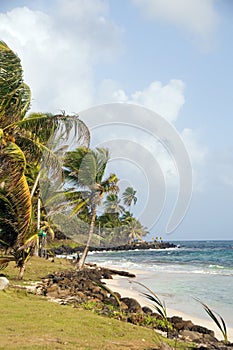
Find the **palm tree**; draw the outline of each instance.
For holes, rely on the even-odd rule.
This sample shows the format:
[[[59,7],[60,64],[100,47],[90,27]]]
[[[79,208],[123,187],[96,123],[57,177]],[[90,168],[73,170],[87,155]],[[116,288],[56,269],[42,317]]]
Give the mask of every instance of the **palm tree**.
[[[30,194],[25,175],[26,163],[26,159],[23,152],[16,142],[14,130],[15,132],[14,124],[22,120],[29,108],[30,102],[30,88],[23,82],[22,73],[22,69],[19,58],[10,50],[6,44],[0,41],[0,161],[1,165],[0,172],[0,181],[1,195],[5,204],[7,203],[14,210],[16,222],[14,224],[18,231],[17,237],[20,243],[24,235],[28,228],[31,217],[31,207]]]
[[[135,204],[133,205],[135,205],[137,201],[137,197],[135,196],[136,192],[133,188],[134,187],[127,187],[123,193],[122,196],[124,205],[125,204],[130,209],[132,202]]]
[[[147,231],[138,220],[133,217],[129,212],[126,212],[126,215],[124,215],[123,223],[124,225],[124,231],[127,232],[128,236],[128,239],[129,243],[133,242],[137,239],[142,240],[142,237],[146,235],[148,233]]]
[[[85,261],[88,252],[91,240],[93,236],[94,228],[97,212],[97,207],[101,205],[104,194],[118,193],[118,188],[117,184],[118,180],[115,174],[112,174],[104,180],[104,174],[109,158],[109,151],[102,148],[97,148],[96,150],[92,150],[85,147],[81,147],[73,151],[67,153],[64,161],[66,180],[69,182],[70,186],[77,186],[73,191],[66,191],[69,199],[73,198],[73,208],[71,212],[71,216],[80,213],[84,208],[88,207],[90,212],[91,218],[89,232],[85,248],[79,261],[78,268],[83,269]]]
[[[106,200],[103,202],[106,214],[107,213],[114,213],[119,215],[120,213],[124,212],[124,207],[120,205],[120,200],[117,194],[109,194],[108,196],[107,194]]]
[[[63,115],[54,116],[46,114],[36,114],[26,117],[26,113],[30,106],[30,100],[31,96],[30,89],[23,81],[23,72],[20,60],[17,56],[4,42],[0,41],[0,165],[0,210],[1,214],[0,223],[0,241],[6,247],[13,248],[14,257],[18,265],[23,271],[25,258],[32,249],[32,242],[31,237],[35,237],[35,233],[30,227],[32,216],[32,198],[38,184],[40,164],[42,155],[47,157],[47,162],[57,159],[46,144],[49,140],[51,145],[57,153],[64,145],[59,144],[59,139],[63,139],[63,142],[71,143],[70,134],[76,135],[78,129],[79,139],[86,138],[86,145],[89,145],[89,132],[85,124],[80,121],[77,116],[71,117]],[[37,168],[33,182],[31,194],[27,174],[30,166]]]

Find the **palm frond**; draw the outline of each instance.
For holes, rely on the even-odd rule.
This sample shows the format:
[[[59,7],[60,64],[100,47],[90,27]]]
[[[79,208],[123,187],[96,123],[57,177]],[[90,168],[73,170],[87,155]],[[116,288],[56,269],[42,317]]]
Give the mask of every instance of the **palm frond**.
[[[2,41],[0,41],[0,123],[2,128],[7,125],[15,122],[23,118],[28,109],[30,104],[30,100],[31,96],[29,87],[23,82],[23,73],[21,64],[20,60],[16,54]]]
[[[154,306],[155,308],[161,316],[165,319],[167,319],[167,313],[165,303],[163,303],[157,295],[149,288],[142,283],[136,281],[132,281],[131,283],[135,283],[141,286],[147,290],[150,294],[144,293],[142,294],[144,295],[150,300],[154,302],[155,304]]]
[[[3,179],[5,181],[4,188],[5,203],[15,215],[15,220],[17,220],[17,224],[18,238],[20,242],[26,233],[28,227],[30,222],[31,216],[31,202],[29,189],[27,181],[24,173],[26,165],[26,162],[24,154],[20,148],[16,144],[12,142],[8,142],[0,154],[0,158],[2,159],[0,178],[2,183]]]
[[[113,296],[117,303],[119,307],[119,308],[121,312],[121,304],[120,300],[116,294],[117,293],[115,293],[108,287],[102,283],[93,282],[93,284],[97,285],[98,286],[102,289],[108,293]]]
[[[155,303],[153,305],[154,308],[158,313],[159,314],[164,318],[166,317],[166,313],[164,313],[164,307],[160,300],[158,298],[146,293],[142,293],[146,298]]]
[[[96,181],[97,183],[101,182],[104,175],[105,170],[110,157],[110,154],[108,149],[102,148],[96,148],[96,151],[94,152],[93,153],[95,157],[96,161]]]
[[[82,201],[75,205],[74,209],[71,212],[69,216],[71,217],[79,213],[85,208],[88,202],[88,200],[82,200]]]
[[[25,236],[31,220],[31,212],[32,208],[31,203],[30,192],[25,175],[23,175],[17,183],[16,185],[9,196],[14,204],[15,211],[18,224],[18,234],[17,241],[16,245],[20,245],[24,242]]]
[[[206,312],[215,323],[220,330],[224,338],[224,342],[227,343],[228,343],[227,327],[226,326],[225,322],[221,316],[222,315],[220,315],[212,310],[208,305],[204,303],[200,300],[197,298],[193,298],[201,304]],[[218,318],[219,316],[219,320]]]
[[[15,185],[23,174],[25,170],[26,164],[26,160],[24,154],[20,148],[15,143],[11,142],[7,142],[6,146],[0,151],[1,168],[0,169],[0,182],[4,181],[9,190],[15,186]]]

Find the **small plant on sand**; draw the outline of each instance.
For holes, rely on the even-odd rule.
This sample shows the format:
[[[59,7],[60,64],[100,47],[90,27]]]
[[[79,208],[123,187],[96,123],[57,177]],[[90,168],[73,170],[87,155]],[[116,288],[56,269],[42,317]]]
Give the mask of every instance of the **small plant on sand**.
[[[227,328],[225,322],[221,316],[222,315],[220,315],[214,311],[207,305],[200,300],[198,299],[194,299],[197,301],[201,304],[206,312],[215,323],[220,330],[222,334],[224,339],[224,343],[227,344],[229,343],[228,339]]]
[[[168,320],[167,316],[167,312],[165,302],[162,302],[160,299],[153,291],[143,284],[139,282],[134,281],[130,283],[135,283],[141,286],[146,289],[149,293],[150,294],[142,292],[143,295],[148,299],[154,303],[153,306],[154,308],[161,317],[161,321],[159,326],[163,328],[167,333],[167,337],[169,333],[173,328],[172,325]]]

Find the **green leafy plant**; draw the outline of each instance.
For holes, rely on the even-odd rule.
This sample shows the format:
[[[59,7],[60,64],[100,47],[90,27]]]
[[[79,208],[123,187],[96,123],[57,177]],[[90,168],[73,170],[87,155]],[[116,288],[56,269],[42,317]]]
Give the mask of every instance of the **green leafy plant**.
[[[96,310],[98,307],[98,303],[94,301],[87,301],[83,302],[79,305],[86,310],[92,311],[96,311]]]
[[[194,299],[197,301],[201,304],[206,312],[215,323],[220,330],[222,334],[224,339],[224,343],[227,344],[229,343],[228,338],[227,329],[226,324],[223,318],[216,312],[211,309],[210,308],[208,305],[204,303],[200,300],[198,299]]]
[[[121,304],[120,300],[116,294],[109,288],[105,285],[101,283],[94,282],[92,283],[98,286],[102,289],[104,290],[112,296],[113,296],[118,306],[120,311],[121,311]]]
[[[153,291],[143,284],[139,282],[134,281],[130,283],[135,283],[141,286],[146,289],[149,293],[142,293],[145,297],[154,303],[153,306],[154,308],[161,317],[162,318],[161,321],[162,321],[159,326],[160,326],[166,330],[168,336],[169,331],[173,329],[172,325],[168,320],[167,316],[167,312],[165,302],[162,302],[160,299]]]

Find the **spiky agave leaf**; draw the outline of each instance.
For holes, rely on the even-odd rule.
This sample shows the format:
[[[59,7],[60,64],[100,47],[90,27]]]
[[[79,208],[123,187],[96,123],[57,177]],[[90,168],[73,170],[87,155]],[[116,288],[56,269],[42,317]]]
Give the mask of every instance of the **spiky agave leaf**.
[[[227,328],[225,322],[221,316],[222,315],[220,315],[212,310],[208,305],[204,303],[200,300],[197,298],[194,299],[199,302],[203,307],[206,312],[215,323],[220,330],[224,338],[224,342],[227,343],[228,343],[228,339]],[[217,317],[218,315],[219,319]]]
[[[157,295],[149,288],[142,283],[135,281],[130,281],[130,283],[135,283],[141,286],[147,290],[150,294],[144,293],[142,294],[144,295],[150,300],[154,302],[155,302],[155,306],[154,306],[161,316],[165,319],[167,319],[167,313],[165,303],[163,303]]]
[[[168,317],[167,316],[165,311],[164,306],[161,302],[159,298],[157,296],[155,297],[151,295],[146,293],[142,293],[146,298],[155,303],[154,304],[153,306],[158,313],[164,318]]]

